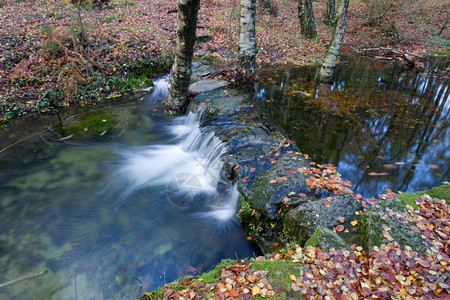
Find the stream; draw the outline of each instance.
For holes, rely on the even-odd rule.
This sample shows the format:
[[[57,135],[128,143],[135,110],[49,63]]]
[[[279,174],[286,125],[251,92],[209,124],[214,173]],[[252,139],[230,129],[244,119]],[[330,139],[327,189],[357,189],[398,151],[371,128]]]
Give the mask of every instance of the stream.
[[[155,81],[155,90],[141,101],[109,106],[69,118],[63,127],[31,137],[0,154],[0,195],[0,284],[28,276],[40,275],[0,288],[0,299],[132,299],[184,275],[194,275],[206,271],[224,258],[243,258],[253,256],[252,247],[236,217],[238,194],[236,188],[223,176],[220,156],[225,150],[220,140],[212,135],[202,134],[198,124],[199,113],[173,118],[164,114],[160,99],[166,97],[168,88],[166,78]]]
[[[201,112],[180,117],[166,116],[161,103],[167,96],[167,78],[156,79],[154,89],[141,99],[113,99],[95,108],[74,108],[68,112],[39,118],[32,116],[7,124],[0,135],[0,299],[132,299],[184,275],[195,275],[208,270],[224,258],[242,258],[254,256],[253,249],[235,215],[239,193],[223,174],[220,156],[227,150],[214,134],[205,134],[199,126]],[[309,154],[318,164],[331,163],[336,165],[343,178],[352,181],[354,191],[368,197],[376,196],[387,188],[406,192],[428,189],[449,180],[450,156],[450,108],[448,79],[431,67],[428,74],[411,72],[373,61],[345,62],[337,69],[330,84],[318,84],[315,80],[315,68],[263,69],[255,92],[254,103],[268,119],[283,129],[291,140],[295,140],[302,152]]]

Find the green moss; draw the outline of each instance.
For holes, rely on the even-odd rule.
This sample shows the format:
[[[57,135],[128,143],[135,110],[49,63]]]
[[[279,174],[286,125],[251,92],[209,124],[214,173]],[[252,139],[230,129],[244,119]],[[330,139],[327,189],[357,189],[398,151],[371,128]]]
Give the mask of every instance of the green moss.
[[[417,206],[415,202],[415,199],[425,194],[427,194],[433,198],[445,199],[448,204],[450,200],[450,185],[443,185],[432,188],[431,190],[425,191],[421,191],[413,193],[406,193],[396,196],[396,198],[400,200],[404,205],[401,209],[406,208],[406,204],[412,206],[416,210]],[[386,201],[379,204],[383,207],[387,207],[387,203],[391,204],[390,203]],[[399,210],[401,208],[399,207],[395,207]]]
[[[236,261],[227,259],[226,260],[222,260],[219,264],[214,267],[214,269],[198,276],[197,279],[201,279],[203,283],[207,284],[208,283],[218,282],[220,280],[221,270],[223,267],[231,265]]]
[[[446,200],[446,204],[450,202],[450,185],[442,185],[433,188],[429,191],[427,191],[427,194],[434,198],[437,198]]]
[[[84,114],[80,115],[77,122],[72,123],[64,128],[67,134],[74,134],[79,133],[83,131],[90,130],[88,131],[99,133],[103,132],[109,128],[112,124],[113,115],[104,111],[92,111]]]
[[[349,246],[338,234],[329,229],[325,227],[320,227],[315,230],[313,235],[307,240],[304,246],[305,247],[309,246],[316,247],[320,248],[327,251],[331,248],[340,249],[346,249],[350,250]]]

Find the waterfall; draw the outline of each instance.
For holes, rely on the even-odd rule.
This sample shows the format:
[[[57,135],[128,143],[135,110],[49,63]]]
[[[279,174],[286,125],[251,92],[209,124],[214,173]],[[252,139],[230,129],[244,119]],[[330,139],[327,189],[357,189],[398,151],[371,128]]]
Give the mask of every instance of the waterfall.
[[[203,131],[199,124],[204,111],[194,113],[190,112],[188,115],[174,118],[168,128],[169,139],[167,143],[141,147],[121,152],[122,162],[118,168],[117,174],[122,196],[127,197],[136,191],[149,187],[159,190],[163,196],[167,196],[167,200],[177,207],[184,208],[200,205],[201,217],[212,218],[222,221],[235,217],[238,195],[236,187],[226,179],[223,170],[223,163],[220,158],[226,151],[225,146],[220,139],[215,136],[213,132],[209,133]],[[153,96],[162,97],[169,87],[163,84],[165,80],[159,79],[149,99],[153,100]],[[207,211],[203,212],[206,206]]]

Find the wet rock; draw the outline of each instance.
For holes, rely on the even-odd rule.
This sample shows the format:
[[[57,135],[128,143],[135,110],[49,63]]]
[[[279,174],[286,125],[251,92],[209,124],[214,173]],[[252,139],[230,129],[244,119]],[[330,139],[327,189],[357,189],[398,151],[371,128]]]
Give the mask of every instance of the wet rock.
[[[210,74],[213,69],[210,65],[205,64],[193,63],[192,69],[193,73],[191,76],[191,82],[195,82]]]
[[[325,227],[331,229],[336,226],[341,224],[338,219],[338,217],[344,217],[346,222],[342,225],[349,230],[353,230],[353,226],[349,222],[356,220],[358,216],[354,213],[363,209],[362,205],[350,194],[342,194],[333,197],[329,197],[320,200],[302,204],[287,213],[284,221],[285,231],[293,237],[297,237],[297,241],[301,244],[308,240],[319,227]],[[330,205],[325,205],[322,203],[326,200]]]
[[[305,244],[305,247],[310,246],[317,247],[322,249],[328,252],[331,248],[338,249],[346,249],[350,251],[351,249],[349,245],[335,232],[325,227],[319,227]]]
[[[416,233],[411,230],[409,226],[415,225],[404,218],[404,214],[405,204],[397,197],[393,199],[386,200],[380,204],[374,205],[365,211],[360,220],[360,224],[358,226],[358,232],[363,243],[369,249],[382,244],[387,244],[393,240],[397,241],[402,247],[409,245],[413,250],[425,253],[427,248],[429,247],[424,239],[422,238],[420,233]]]
[[[188,92],[191,94],[195,95],[203,93],[211,92],[213,91],[227,86],[228,84],[226,81],[222,80],[209,79],[205,79],[194,83],[189,86],[189,88]]]
[[[272,219],[276,219],[281,204],[289,202],[293,203],[295,201],[299,204],[308,202],[306,200],[318,200],[320,196],[312,193],[306,185],[306,179],[310,176],[303,173],[299,173],[297,169],[303,167],[308,167],[309,163],[304,157],[294,151],[290,151],[277,156],[278,153],[266,158],[272,165],[259,175],[253,182],[249,189],[245,191],[245,195],[248,200],[254,207],[262,212],[266,216]],[[297,194],[306,194],[306,197],[301,197]]]

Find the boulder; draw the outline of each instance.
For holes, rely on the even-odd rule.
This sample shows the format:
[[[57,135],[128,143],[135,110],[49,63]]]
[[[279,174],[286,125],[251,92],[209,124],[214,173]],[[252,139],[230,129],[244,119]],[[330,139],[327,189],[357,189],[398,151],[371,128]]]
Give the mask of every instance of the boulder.
[[[305,247],[309,246],[316,247],[320,248],[328,252],[332,248],[337,249],[335,250],[341,249],[345,249],[351,251],[350,246],[335,232],[325,227],[318,227],[310,239],[307,240],[304,246]]]
[[[311,237],[318,227],[325,227],[331,229],[338,225],[342,225],[350,232],[354,230],[354,226],[350,222],[357,220],[358,216],[354,213],[363,209],[362,205],[350,194],[342,194],[336,196],[301,204],[286,214],[284,221],[285,230],[291,237],[296,238],[300,245],[302,244]],[[345,221],[343,224],[339,221],[338,217],[344,217]],[[326,206],[323,201],[328,201]]]
[[[387,244],[394,240],[400,244],[403,247],[407,245],[411,247],[413,250],[425,253],[427,248],[430,247],[420,233],[413,232],[410,228],[410,226],[415,224],[408,221],[406,217],[406,208],[399,196],[392,199],[386,200],[367,209],[361,217],[358,230],[362,244],[371,249],[375,246],[379,246],[382,244]]]

